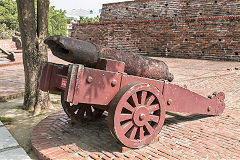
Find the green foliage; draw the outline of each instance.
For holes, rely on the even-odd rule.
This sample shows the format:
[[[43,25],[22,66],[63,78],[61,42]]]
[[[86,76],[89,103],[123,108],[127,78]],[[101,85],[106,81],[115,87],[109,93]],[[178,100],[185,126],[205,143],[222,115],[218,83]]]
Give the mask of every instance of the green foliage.
[[[5,23],[1,23],[3,24],[0,24],[0,39],[8,39],[12,37],[14,35],[15,31],[8,28],[6,24]]]
[[[18,18],[17,8],[17,4],[15,0],[0,0],[0,39],[6,39],[10,38],[14,35],[15,31],[19,31]],[[54,6],[50,6],[49,8],[49,12],[48,29],[49,36],[56,35],[66,35],[68,20],[65,16],[66,12],[60,9],[61,10],[56,10]],[[35,12],[37,12],[37,0],[35,0]]]
[[[11,38],[14,33],[17,29],[18,32],[19,28],[18,23],[17,10],[17,6],[16,1],[12,0],[0,0],[0,39],[6,39]]]
[[[66,36],[67,32],[66,34],[67,28],[67,23],[68,21],[65,16],[66,12],[60,9],[61,10],[56,10],[54,6],[50,6],[49,9],[49,17],[48,28],[49,36],[56,35],[62,35]]]
[[[1,24],[5,23],[8,28],[12,30],[14,30],[18,29],[18,24],[17,9],[17,5],[16,1],[12,0],[1,0],[0,3],[0,24]]]
[[[80,23],[90,23],[99,22],[100,17],[98,16],[93,18],[85,17],[80,16],[79,24]]]

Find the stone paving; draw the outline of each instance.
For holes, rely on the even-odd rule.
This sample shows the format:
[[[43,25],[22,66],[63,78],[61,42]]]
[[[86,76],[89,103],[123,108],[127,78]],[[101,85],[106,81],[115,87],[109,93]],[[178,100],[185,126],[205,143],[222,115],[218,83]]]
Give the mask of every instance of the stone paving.
[[[0,67],[0,98],[1,96],[0,100],[2,99],[13,98],[22,95],[22,94],[24,91],[24,77],[23,66],[21,65],[11,65],[13,66],[8,66]]]
[[[30,160],[29,156],[27,154],[21,147],[18,143],[12,136],[9,132],[4,126],[0,120],[0,159],[3,160],[12,160],[16,159],[21,160]]]
[[[199,60],[180,59],[160,58],[168,64],[171,72],[175,75],[175,79],[173,83],[180,85],[187,85],[188,89],[205,96],[211,94],[216,90],[224,91],[226,95],[226,108],[223,114],[219,116],[214,116],[194,115],[175,113],[168,113],[162,130],[158,136],[160,141],[140,149],[128,150],[122,153],[121,150],[121,145],[116,142],[108,130],[106,117],[96,122],[91,122],[83,124],[77,127],[71,127],[68,123],[69,120],[63,111],[53,114],[42,121],[35,127],[31,137],[31,142],[36,152],[41,159],[240,159],[240,69],[240,62],[226,62]],[[15,90],[19,90],[23,83],[18,74],[16,81]],[[9,69],[17,68],[21,68],[21,64],[17,66],[9,66]],[[12,79],[12,74],[4,78]],[[0,73],[4,70],[0,66]]]

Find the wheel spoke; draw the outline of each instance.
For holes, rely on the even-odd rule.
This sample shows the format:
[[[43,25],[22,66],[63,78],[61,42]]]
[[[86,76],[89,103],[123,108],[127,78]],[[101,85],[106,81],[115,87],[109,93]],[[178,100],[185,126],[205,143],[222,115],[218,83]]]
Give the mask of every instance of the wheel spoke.
[[[84,116],[85,110],[86,112],[86,106],[84,105],[81,107],[80,107],[77,113],[77,117],[80,119],[82,119]]]
[[[145,104],[147,93],[146,91],[142,91],[141,100],[141,105],[145,105]]]
[[[135,107],[137,107],[139,105],[137,95],[135,92],[132,96],[133,102],[134,100]]]
[[[131,119],[132,119],[132,114],[120,114],[120,122],[125,121]]]
[[[138,127],[134,126],[134,127],[131,133],[130,138],[132,140],[135,138]]]
[[[155,104],[157,105],[152,105],[148,107],[149,113],[151,113],[159,109],[159,104]]]
[[[68,109],[69,112],[72,113],[76,112],[76,110],[80,108],[80,105],[72,105],[74,106],[69,106]]]
[[[141,141],[144,137],[144,132],[143,127],[140,127],[139,138]]]
[[[123,127],[122,130],[123,134],[124,134],[129,131],[129,129],[133,126],[133,122],[131,121],[127,122]]]
[[[86,115],[89,117],[93,117],[92,107],[91,106],[87,106],[86,109]]]
[[[154,130],[151,125],[147,122],[146,125],[145,123],[146,128],[150,134],[152,134]]]
[[[154,122],[158,123],[159,119],[159,117],[154,115],[150,115],[150,120],[154,121]]]
[[[94,111],[94,117],[96,118],[100,118],[102,115],[104,111],[104,110],[99,109],[95,107],[93,107]]]
[[[102,115],[104,111],[105,110],[96,109],[94,108],[95,104],[94,106],[86,104],[78,103],[80,104],[75,105],[64,100],[64,93],[62,93],[61,96],[61,103],[64,110],[68,117],[72,120],[76,121],[80,121],[85,118],[87,118],[89,120],[94,120],[96,118],[100,118]]]
[[[128,102],[126,102],[123,107],[124,108],[132,112],[134,111],[133,105],[132,107]]]
[[[152,104],[155,99],[155,97],[156,96],[152,95],[147,99],[147,104],[146,105],[148,106]]]

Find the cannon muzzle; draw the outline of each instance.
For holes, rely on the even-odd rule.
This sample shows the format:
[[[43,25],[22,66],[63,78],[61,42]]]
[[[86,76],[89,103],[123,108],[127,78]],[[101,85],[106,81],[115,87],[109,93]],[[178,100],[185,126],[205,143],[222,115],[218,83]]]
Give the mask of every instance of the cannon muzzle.
[[[125,72],[131,75],[133,75],[147,78],[158,79],[156,80],[162,79],[172,81],[174,77],[169,71],[168,66],[162,61],[143,56],[133,53],[123,53],[117,50],[116,50],[84,41],[63,36],[53,36],[46,39],[45,42],[49,47],[54,55],[61,59],[69,62],[74,63],[82,64],[88,67],[95,68],[99,59],[102,58],[106,58],[125,62]]]
[[[67,37],[61,36],[53,36],[46,39],[45,42],[50,48],[53,54],[59,58],[64,60],[68,62],[75,63],[79,63],[89,67],[94,67],[96,64],[99,58],[99,56],[97,50],[97,46],[93,44],[88,42],[75,39]]]

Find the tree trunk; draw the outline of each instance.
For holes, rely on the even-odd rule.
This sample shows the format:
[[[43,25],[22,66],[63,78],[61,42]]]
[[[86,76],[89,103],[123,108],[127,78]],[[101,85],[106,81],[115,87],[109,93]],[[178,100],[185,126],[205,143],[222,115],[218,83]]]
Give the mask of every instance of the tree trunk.
[[[51,106],[48,93],[40,91],[37,85],[39,69],[40,69],[42,62],[47,61],[48,59],[47,48],[43,41],[47,37],[48,29],[47,31],[48,22],[48,18],[49,0],[37,0],[37,17],[35,14],[34,0],[17,0],[18,12],[19,25],[21,34],[23,53],[23,60],[25,76],[25,87],[24,104],[24,108],[29,110],[34,111],[34,114],[39,114],[42,109],[47,109]]]

